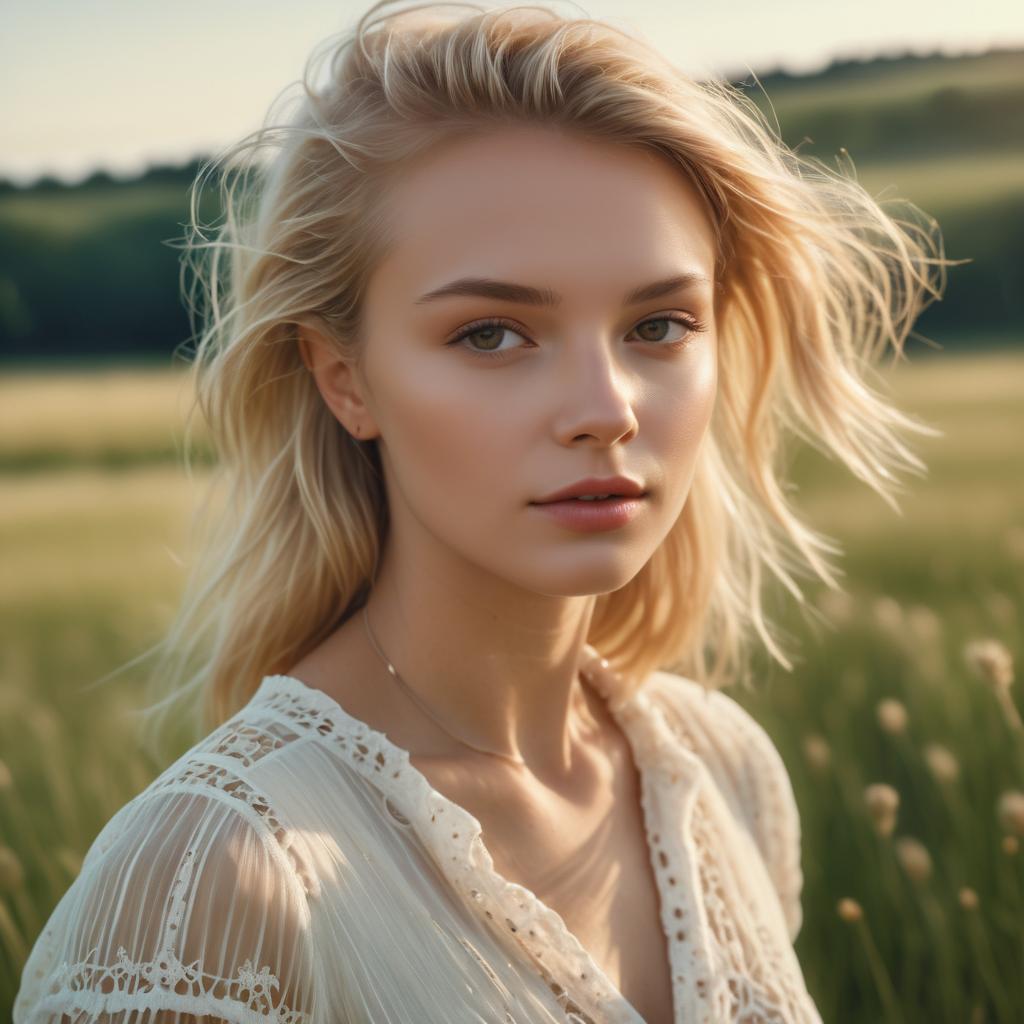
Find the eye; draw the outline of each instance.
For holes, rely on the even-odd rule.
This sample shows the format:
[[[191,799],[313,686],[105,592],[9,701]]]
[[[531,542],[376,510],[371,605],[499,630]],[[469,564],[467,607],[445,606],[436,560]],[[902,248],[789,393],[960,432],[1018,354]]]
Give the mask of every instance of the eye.
[[[458,345],[464,341],[480,336],[485,346],[498,346],[504,334],[516,334],[520,337],[524,337],[514,330],[514,325],[507,321],[495,318],[473,322],[458,333],[448,344],[453,345]],[[492,348],[479,349],[467,345],[463,345],[474,355],[489,358],[503,358],[511,349],[507,348],[503,349]]]
[[[656,343],[662,347],[677,348],[686,347],[692,340],[694,335],[705,330],[707,325],[691,315],[671,314],[644,320],[634,329],[641,333],[640,341]],[[651,325],[667,324],[672,323],[687,328],[682,337],[677,338],[649,337],[644,335],[643,331]],[[660,335],[660,330],[653,333]]]
[[[706,330],[708,325],[691,315],[674,313],[663,316],[645,319],[633,329],[640,332],[639,341],[660,347],[677,350],[687,347],[695,335]],[[517,347],[498,348],[504,335],[510,334],[523,338],[512,323],[500,318],[490,318],[470,323],[446,344],[451,345],[460,345],[476,356],[494,359],[504,358]],[[681,337],[664,338],[664,329],[654,329],[655,337],[646,336],[652,325],[671,323],[686,328]],[[461,344],[477,337],[482,338],[484,345],[491,348],[479,349],[468,344]]]

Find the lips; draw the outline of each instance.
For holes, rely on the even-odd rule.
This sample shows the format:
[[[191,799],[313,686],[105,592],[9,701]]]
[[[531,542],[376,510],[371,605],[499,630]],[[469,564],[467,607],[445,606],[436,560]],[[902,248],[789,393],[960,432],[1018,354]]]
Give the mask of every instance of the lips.
[[[530,503],[534,504],[548,504],[590,495],[608,495],[612,498],[629,498],[640,497],[646,493],[640,483],[624,476],[601,478],[586,478]]]
[[[549,521],[563,528],[578,532],[589,533],[611,531],[624,527],[643,514],[646,508],[646,499],[643,494],[638,496],[618,497],[613,496],[606,499],[589,501],[574,497],[553,501],[531,504],[538,509],[537,514],[547,517]]]
[[[645,497],[649,492],[641,491],[635,494],[624,494],[612,492],[603,492],[606,496],[595,498],[587,498],[583,496],[572,496],[533,502],[529,503],[536,505],[565,503],[596,504],[607,503],[616,500],[630,500]]]

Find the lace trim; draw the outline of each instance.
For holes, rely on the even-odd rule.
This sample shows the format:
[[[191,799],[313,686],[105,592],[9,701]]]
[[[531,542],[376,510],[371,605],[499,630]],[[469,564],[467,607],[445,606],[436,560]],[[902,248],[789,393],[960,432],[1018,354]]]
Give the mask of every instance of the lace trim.
[[[748,807],[753,808],[751,827],[759,846],[764,852],[763,859],[780,897],[786,922],[787,937],[796,937],[802,922],[802,908],[800,896],[803,886],[800,843],[800,819],[791,784],[783,762],[770,737],[758,722],[736,705],[730,708],[746,743],[752,748],[763,752],[763,758],[770,763],[756,773],[752,758],[744,763],[744,787]]]
[[[129,958],[124,947],[119,946],[115,965],[102,965],[88,959],[71,964],[65,961],[54,970],[54,986],[39,1003],[42,1010],[57,1006],[66,1013],[71,1008],[92,1014],[146,1008],[175,1010],[190,1013],[231,1014],[240,1009],[244,1011],[245,1019],[255,1024],[270,1021],[280,1024],[307,1024],[312,1019],[307,1014],[273,1003],[273,994],[280,989],[280,981],[266,965],[257,970],[248,959],[230,979],[201,971],[198,960],[186,965],[166,948],[155,960],[134,961]],[[96,957],[99,947],[94,947],[89,956]]]
[[[756,1021],[766,1024],[793,1024],[798,1000],[787,978],[789,966],[783,962],[777,951],[777,938],[765,925],[750,914],[731,910],[727,900],[722,869],[710,851],[721,847],[722,841],[711,821],[701,795],[697,801],[692,820],[692,832],[696,849],[700,884],[711,943],[709,949],[714,961],[710,998],[714,1020],[733,1021]],[[757,939],[756,944],[749,941],[751,930]]]
[[[219,1013],[234,1021],[241,1010],[244,1019],[256,1024],[269,1020],[282,1024],[303,1024],[311,1019],[307,1014],[272,1004],[272,994],[280,989],[280,980],[266,965],[257,970],[249,958],[230,979],[201,971],[198,960],[185,965],[172,950],[187,909],[186,895],[196,868],[196,848],[187,848],[171,887],[157,955],[153,960],[132,961],[123,946],[118,947],[116,965],[97,964],[98,946],[91,950],[87,959],[73,963],[64,961],[53,971],[53,986],[41,999],[41,1008],[64,1009],[73,1005],[76,1010],[90,1014],[143,1008],[166,1009],[195,1014]],[[178,792],[194,792],[224,800],[237,806],[282,859],[288,876],[310,896],[319,893],[319,881],[291,846],[296,836],[278,820],[267,797],[237,773],[283,747],[290,737],[275,724],[266,729],[245,724],[242,712],[221,726],[169,768],[108,821],[89,850],[82,872],[111,849],[123,832],[134,807],[151,795]],[[48,943],[54,939],[50,925],[45,926],[41,940]],[[36,972],[37,983],[45,972]]]
[[[238,759],[244,767],[249,768],[264,757],[285,746],[290,737],[276,735],[266,728],[246,725],[240,714],[236,715],[212,734],[202,749],[209,753]]]
[[[299,734],[282,731],[280,725],[256,726],[246,723],[244,709],[223,724],[150,783],[144,791],[117,812],[96,838],[82,869],[113,846],[121,833],[124,820],[130,813],[133,805],[151,795],[175,792],[194,792],[226,799],[248,817],[261,834],[270,836],[285,859],[289,871],[296,876],[305,896],[312,899],[320,895],[320,884],[316,874],[294,845],[295,834],[282,824],[273,809],[270,799],[239,774],[242,769],[250,769],[263,758],[281,749]]]
[[[758,856],[766,867],[773,889],[778,895],[786,925],[786,940],[790,946],[802,924],[802,907],[800,897],[803,885],[801,861],[799,813],[783,762],[766,730],[737,703],[719,691],[705,691],[696,702],[706,699],[710,704],[701,704],[702,713],[724,719],[740,750],[755,752],[758,756],[743,756],[723,794],[735,807],[738,819],[756,845]],[[685,744],[705,758],[717,759],[719,755],[707,739],[699,740],[680,715],[670,726]]]
[[[820,1022],[820,1017],[803,985],[800,967],[788,938],[762,916],[767,911],[746,903],[733,905],[728,901],[723,876],[727,862],[714,855],[714,851],[725,849],[738,838],[721,835],[709,808],[709,800],[726,797],[721,791],[705,787],[697,793],[685,832],[691,836],[697,871],[695,889],[701,893],[705,934],[705,949],[711,964],[706,976],[696,980],[701,996],[706,997],[714,1021],[790,1024],[795,1021]],[[778,783],[754,777],[750,759],[744,759],[739,784],[744,807],[757,806],[757,800],[765,801],[770,815]],[[774,892],[770,868],[758,848],[762,840],[741,821],[742,833],[748,837],[755,855],[765,867],[765,884]],[[695,733],[680,720],[670,727],[692,750],[702,750]],[[741,739],[744,743],[750,731],[745,730]],[[743,883],[732,874],[731,882]]]
[[[539,975],[555,996],[556,1000],[566,1016],[566,1024],[601,1024],[582,1010],[542,964],[538,964],[537,968]],[[506,1006],[511,994],[489,964],[470,941],[461,935],[455,936],[434,921],[435,928],[446,941],[455,941],[469,954],[489,981],[501,994],[506,1000]],[[516,1024],[516,1020],[506,1008],[505,1024]]]
[[[209,793],[236,803],[243,812],[257,822],[262,834],[270,836],[286,861],[288,870],[296,877],[306,898],[319,897],[320,889],[316,874],[294,845],[296,834],[281,824],[268,797],[236,772],[230,764],[217,763],[214,759],[217,755],[199,753],[189,755],[176,771],[166,773],[153,781],[146,794],[181,791]],[[193,851],[189,850],[185,857],[190,857]]]
[[[338,747],[347,761],[382,791],[382,805],[400,827],[412,827],[420,835],[454,887],[501,934],[509,935],[531,956],[569,1019],[584,1024],[619,1021],[640,1024],[640,1018],[556,913],[529,890],[500,876],[482,840],[482,826],[474,816],[433,788],[425,776],[410,763],[409,752],[392,743],[385,734],[350,716],[330,696],[287,675],[266,676],[254,699],[300,728],[315,730]],[[701,770],[698,759],[681,748],[643,691],[617,702],[608,663],[588,644],[590,678],[609,701],[609,707],[630,738],[641,776],[645,781],[645,822],[651,842],[662,842],[648,795],[655,790],[671,793],[666,802],[682,807]],[[695,961],[706,969],[699,952],[674,937],[681,921],[695,912],[685,903],[687,886],[672,890],[676,878],[670,873],[663,885],[663,925],[672,959],[674,1000],[677,1008],[693,997],[687,992]],[[663,875],[671,852],[673,866],[679,864],[674,842],[660,851],[655,867]]]
[[[726,840],[711,826],[701,789],[714,784],[688,733],[668,725],[662,708],[643,688],[624,700],[615,701],[608,663],[587,646],[602,671],[592,671],[589,678],[608,699],[610,709],[630,741],[640,775],[645,826],[661,897],[662,923],[669,950],[676,1020],[770,1024],[820,1020],[805,993],[793,983],[792,970],[800,971],[790,947],[780,951],[775,932],[739,907],[744,937],[760,944],[761,952],[747,959],[738,920],[728,905],[714,851]],[[380,791],[383,808],[398,827],[416,830],[455,889],[503,936],[516,942],[530,957],[571,1024],[642,1024],[641,1019],[567,927],[563,919],[526,888],[499,875],[483,842],[481,824],[472,814],[437,791],[411,763],[409,753],[360,720],[352,717],[328,695],[288,675],[266,676],[253,699],[300,730],[313,730],[337,747],[347,762]]]

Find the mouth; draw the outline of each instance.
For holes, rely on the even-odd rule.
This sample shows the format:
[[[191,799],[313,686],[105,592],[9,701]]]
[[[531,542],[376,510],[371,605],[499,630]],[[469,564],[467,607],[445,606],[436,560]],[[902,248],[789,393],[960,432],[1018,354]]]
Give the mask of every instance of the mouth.
[[[575,497],[546,502],[531,502],[549,523],[566,530],[587,534],[612,531],[622,528],[642,517],[647,510],[647,491],[637,495],[611,495],[606,498],[587,499]]]
[[[547,502],[530,502],[529,504],[538,506],[558,504],[605,505],[628,501],[637,501],[648,496],[648,490],[636,495],[623,495],[613,494],[603,498],[594,498],[590,499],[579,497],[568,498]]]

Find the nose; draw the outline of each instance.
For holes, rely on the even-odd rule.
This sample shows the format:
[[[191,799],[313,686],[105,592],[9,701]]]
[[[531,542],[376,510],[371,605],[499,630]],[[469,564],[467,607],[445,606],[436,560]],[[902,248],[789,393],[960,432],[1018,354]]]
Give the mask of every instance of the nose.
[[[579,344],[568,343],[563,348],[563,365],[558,387],[556,431],[562,443],[571,443],[579,438],[591,437],[607,445],[636,434],[638,422],[634,407],[639,387],[634,378],[617,363],[610,342],[597,341],[592,337],[579,339]]]

